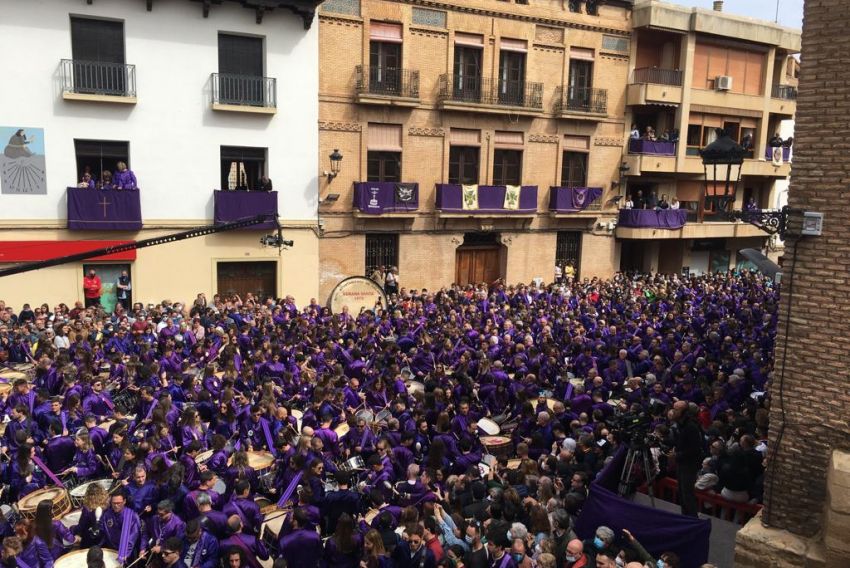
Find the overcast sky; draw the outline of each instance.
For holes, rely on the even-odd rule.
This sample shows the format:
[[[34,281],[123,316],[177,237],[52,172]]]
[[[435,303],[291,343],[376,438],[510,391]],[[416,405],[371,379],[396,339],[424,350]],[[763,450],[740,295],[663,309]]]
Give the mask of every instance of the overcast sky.
[[[776,16],[777,1],[779,5],[779,16],[778,23],[783,26],[800,29],[802,28],[803,10],[803,0],[725,0],[723,8],[724,12],[767,20],[773,22]],[[713,0],[664,0],[672,3],[685,6],[692,6],[711,9],[713,5]]]

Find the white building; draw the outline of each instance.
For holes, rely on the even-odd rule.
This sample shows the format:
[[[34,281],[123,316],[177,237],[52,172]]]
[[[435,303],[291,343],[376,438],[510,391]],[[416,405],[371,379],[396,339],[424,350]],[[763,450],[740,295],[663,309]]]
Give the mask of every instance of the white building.
[[[258,200],[263,213],[276,209],[286,237],[296,243],[284,252],[258,244],[269,229],[244,229],[139,250],[115,260],[86,261],[0,278],[0,297],[10,305],[81,300],[83,269],[96,264],[108,293],[120,269],[130,269],[134,301],[191,300],[198,293],[258,291],[270,295],[293,294],[301,304],[318,292],[317,194],[318,46],[317,26],[310,27],[317,0],[168,0],[0,0],[0,76],[4,77],[0,98],[0,148],[12,148],[0,156],[0,268],[29,260],[44,259],[102,245],[102,241],[135,241],[213,223],[215,200],[222,199],[216,220],[242,217],[252,210],[241,206]],[[127,163],[138,179],[139,193],[91,191],[82,195],[72,189],[88,171],[98,181],[104,170],[114,170],[119,160]],[[126,215],[138,196],[141,216],[129,230],[108,230],[114,216]],[[276,193],[213,190],[257,187],[263,174],[271,179]],[[37,156],[21,158],[12,137],[21,128],[27,139],[26,149]]]

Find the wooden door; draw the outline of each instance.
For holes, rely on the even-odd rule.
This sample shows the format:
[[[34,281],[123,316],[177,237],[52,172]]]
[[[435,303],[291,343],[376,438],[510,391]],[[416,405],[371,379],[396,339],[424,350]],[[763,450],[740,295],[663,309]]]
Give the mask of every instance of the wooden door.
[[[496,247],[489,247],[458,249],[456,253],[456,282],[461,285],[474,284],[484,282],[491,283],[501,276],[500,248]]]
[[[273,260],[263,262],[219,262],[217,266],[217,292],[223,296],[238,294],[244,299],[247,293],[250,292],[259,297],[276,297],[276,281],[277,263]]]

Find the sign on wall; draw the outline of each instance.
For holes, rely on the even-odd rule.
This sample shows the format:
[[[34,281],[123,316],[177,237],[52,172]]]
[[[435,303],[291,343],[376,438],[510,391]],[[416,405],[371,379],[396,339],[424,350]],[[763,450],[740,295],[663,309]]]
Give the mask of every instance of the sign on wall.
[[[44,133],[43,128],[36,128],[8,127],[0,126],[0,143],[3,147],[3,151],[0,155],[0,191],[4,194],[22,194],[45,195],[47,191],[45,168]]]

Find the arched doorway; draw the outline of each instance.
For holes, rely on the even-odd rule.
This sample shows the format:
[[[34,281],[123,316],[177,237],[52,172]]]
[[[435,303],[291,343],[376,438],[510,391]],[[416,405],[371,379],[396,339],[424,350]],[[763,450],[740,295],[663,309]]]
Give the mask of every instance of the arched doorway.
[[[501,244],[498,233],[466,233],[464,237],[464,242],[456,250],[456,276],[455,280],[459,285],[476,284],[483,282],[490,283],[504,276],[505,257],[505,247]]]

